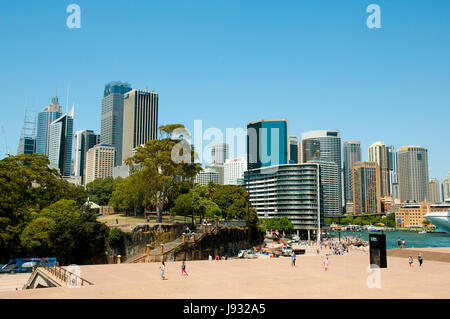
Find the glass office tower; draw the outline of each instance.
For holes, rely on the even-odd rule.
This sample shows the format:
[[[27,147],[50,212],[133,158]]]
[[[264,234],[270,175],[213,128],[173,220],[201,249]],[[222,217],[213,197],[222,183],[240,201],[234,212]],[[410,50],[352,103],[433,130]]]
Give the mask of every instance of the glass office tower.
[[[59,103],[58,97],[55,96],[51,101],[51,104],[45,107],[43,111],[38,113],[37,122],[36,147],[36,153],[40,154],[49,155],[49,142],[50,136],[49,132],[50,124],[57,119],[62,115],[61,106]]]
[[[361,162],[361,150],[359,141],[343,141],[343,161],[344,183],[344,192],[345,204],[353,201],[352,180],[352,166],[357,162]]]
[[[297,164],[299,163],[298,152],[299,147],[298,146],[298,138],[295,136],[290,136],[289,139],[289,145],[290,151],[289,149],[290,156],[289,163],[292,164]]]
[[[248,123],[247,128],[247,167],[250,169],[255,169],[289,163],[288,125],[288,119],[267,119]]]
[[[96,145],[99,144],[100,136],[95,134],[92,130],[84,130],[82,131],[77,131],[75,134],[75,145],[74,176],[78,176],[81,177],[81,183],[84,184],[85,179],[86,159],[87,151]]]
[[[304,161],[308,162],[313,159],[306,154],[314,154],[314,159],[326,162],[334,162],[338,166],[339,172],[338,176],[339,194],[339,199],[340,213],[342,209],[342,185],[341,168],[342,170],[341,161],[341,144],[340,131],[317,130],[315,131],[310,131],[302,134],[302,139],[304,154]],[[307,151],[308,145],[311,145],[311,150]],[[319,150],[317,153],[317,141],[319,144]]]
[[[53,168],[58,169],[62,176],[70,176],[71,174],[72,151],[73,129],[73,108],[69,114],[65,114],[54,121],[50,124],[49,133],[49,155],[50,167]]]
[[[131,91],[131,86],[127,83],[116,81],[106,84],[104,91],[104,97],[102,100],[101,127],[100,138],[101,143],[113,146],[115,149],[115,166],[122,164],[122,150],[123,128],[124,97],[124,94]]]
[[[428,162],[427,149],[419,146],[403,146],[397,151],[398,166],[399,192],[401,201],[412,201],[421,202],[428,198],[428,184],[429,180],[428,175]]]

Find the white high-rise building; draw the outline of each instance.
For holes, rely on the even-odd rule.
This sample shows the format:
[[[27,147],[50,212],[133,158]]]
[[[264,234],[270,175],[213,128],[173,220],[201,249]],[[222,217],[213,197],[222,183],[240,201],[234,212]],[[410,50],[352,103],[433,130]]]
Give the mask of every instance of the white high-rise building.
[[[239,158],[228,159],[225,161],[224,168],[224,185],[233,185],[242,184],[244,180],[244,173],[247,169],[247,157],[237,157]]]
[[[86,162],[85,179],[84,183],[87,184],[98,178],[103,178],[113,176],[113,170],[115,158],[115,149],[112,145],[100,144],[93,147],[87,151]]]
[[[208,185],[209,181],[211,181],[215,184],[219,184],[219,173],[215,170],[211,168],[205,168],[203,171],[197,174],[194,180],[194,182],[202,185]]]

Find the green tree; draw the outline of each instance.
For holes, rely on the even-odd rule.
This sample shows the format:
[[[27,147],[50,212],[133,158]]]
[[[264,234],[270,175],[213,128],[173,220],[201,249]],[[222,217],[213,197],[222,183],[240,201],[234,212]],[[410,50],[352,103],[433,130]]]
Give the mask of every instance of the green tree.
[[[288,218],[284,216],[285,217],[280,218],[279,223],[278,221],[279,227],[278,231],[281,233],[285,234],[289,234],[293,232],[294,228],[292,223]]]
[[[171,210],[174,213],[181,216],[189,216],[191,215],[193,210],[193,206],[192,193],[185,193],[187,194],[182,194],[177,197],[174,202],[174,205]]]
[[[116,253],[119,248],[123,240],[123,232],[118,228],[111,228],[109,231],[108,242],[110,247],[111,247]]]
[[[88,212],[82,212],[74,200],[61,200],[40,211],[39,216],[55,221],[50,233],[50,240],[53,248],[52,253],[59,259],[62,264],[68,264],[73,263],[82,264],[88,262],[93,257],[103,253],[105,249],[105,242],[108,235],[108,227],[102,223],[97,222],[95,214]]]
[[[48,168],[49,163],[48,158],[44,155],[32,154],[34,155],[24,154],[16,156],[10,156],[0,160],[0,258],[1,262],[6,262],[11,258],[16,256],[22,253],[22,249],[20,235],[28,222],[30,221],[32,212],[36,212],[56,201],[60,199],[65,195],[70,184],[63,180],[57,170]]]
[[[162,211],[164,206],[167,202],[170,189],[174,186],[173,179],[181,180],[192,179],[201,169],[200,165],[196,164],[193,160],[194,154],[184,137],[188,136],[187,132],[182,124],[170,124],[159,128],[160,134],[165,138],[149,141],[143,146],[138,147],[134,156],[125,160],[128,165],[137,165],[141,167],[143,173],[142,176],[145,180],[146,185],[149,187],[149,193],[152,198],[151,202],[156,207],[157,219],[158,223],[162,221]],[[179,131],[186,132],[184,136]]]
[[[138,210],[143,210],[149,203],[150,205],[151,198],[147,195],[150,191],[148,185],[144,182],[146,181],[143,176],[144,172],[138,170],[128,177],[119,181],[115,189],[108,204],[119,210],[127,212],[133,211],[134,216],[138,216],[137,215]]]
[[[50,218],[44,217],[38,217],[26,225],[23,231],[20,236],[21,243],[25,250],[31,252],[33,257],[47,256],[53,252],[53,244],[51,240],[51,235],[56,225],[54,220]]]
[[[116,187],[120,179],[115,179],[112,177],[108,177],[104,178],[99,178],[87,184],[86,187],[87,192],[90,201],[95,203],[101,206],[106,206],[109,202]]]

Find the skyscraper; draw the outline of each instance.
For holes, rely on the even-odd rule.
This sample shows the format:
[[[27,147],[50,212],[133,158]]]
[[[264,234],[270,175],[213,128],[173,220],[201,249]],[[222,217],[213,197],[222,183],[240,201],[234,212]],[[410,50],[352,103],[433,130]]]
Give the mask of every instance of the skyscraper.
[[[312,158],[307,154],[312,154],[315,159],[326,162],[334,162],[338,166],[339,172],[338,176],[339,194],[339,205],[342,210],[342,196],[343,192],[342,188],[341,165],[341,144],[340,131],[317,130],[315,131],[310,131],[302,134],[302,139],[304,154],[304,161],[309,162]],[[317,140],[319,143],[319,149],[317,152]],[[309,151],[307,145],[311,145]]]
[[[290,158],[289,163],[292,164],[297,164],[299,163],[298,152],[298,138],[295,136],[290,136],[289,139],[290,154]]]
[[[345,204],[353,201],[352,178],[352,167],[354,163],[361,161],[361,156],[360,141],[343,141],[343,163],[344,185],[344,192]]]
[[[450,199],[450,173],[449,171],[447,177],[443,180],[442,185],[442,201],[444,202],[448,199]]]
[[[340,171],[337,165],[333,162],[328,162],[317,160],[311,160],[307,163],[314,163],[319,164],[319,169],[321,196],[323,200],[323,213],[325,217],[330,217],[333,215],[340,214],[341,210],[340,203],[341,205],[339,190],[339,177]]]
[[[399,197],[398,176],[398,167],[397,154],[395,148],[395,146],[388,146],[387,149],[388,153],[389,169],[389,175],[390,189],[391,195],[393,199],[398,199]]]
[[[228,144],[224,143],[213,143],[215,144],[211,144],[211,164],[214,165],[223,165],[228,157],[229,153],[229,148]]]
[[[433,178],[429,180],[428,189],[428,200],[435,203],[439,203],[440,201],[440,192],[439,181],[435,178]]]
[[[56,96],[51,100],[51,104],[44,108],[43,111],[38,113],[37,124],[36,147],[36,153],[40,154],[49,155],[50,124],[57,119],[62,115],[61,105],[59,103],[58,97]]]
[[[380,175],[378,163],[374,162],[356,162],[352,168],[353,209],[354,215],[380,213],[381,211],[381,184],[379,178]]]
[[[113,146],[101,144],[99,144],[87,150],[86,159],[86,168],[85,179],[84,184],[86,185],[91,182],[98,178],[103,178],[112,176],[113,174],[115,151]]]
[[[228,159],[225,161],[224,168],[224,184],[226,185],[230,184],[234,185],[243,183],[244,173],[247,169],[247,158],[245,157],[240,157],[238,158]]]
[[[142,145],[151,140],[157,139],[158,119],[158,93],[134,89],[131,91],[124,94],[123,123],[122,161],[123,162],[128,158],[132,156],[136,147]]]
[[[302,149],[302,162],[305,163],[309,162],[311,160],[320,160],[320,139],[310,138],[301,141]]]
[[[402,202],[407,201],[423,202],[428,196],[428,162],[427,149],[419,146],[403,146],[397,151],[398,167],[399,189],[400,199]]]
[[[20,139],[17,152],[17,155],[22,154],[31,154],[36,153],[36,114],[30,111],[26,111]]]
[[[87,151],[95,145],[99,144],[100,136],[95,134],[92,130],[84,130],[82,131],[77,131],[75,134],[75,145],[74,176],[78,176],[81,177],[81,183],[84,184],[85,177],[86,159]]]
[[[73,121],[74,107],[70,112],[61,116],[50,124],[49,131],[49,155],[50,167],[58,169],[62,176],[71,176],[72,147],[73,131]]]
[[[315,163],[306,163],[304,164],[296,164],[278,165],[276,170],[266,167],[251,170],[244,173],[245,182],[243,186],[248,190],[251,206],[256,209],[259,218],[265,219],[277,217],[279,218],[286,217],[292,222],[294,229],[298,233],[307,234],[309,238],[311,231],[316,232],[321,229],[324,224],[323,203],[320,185],[320,171],[319,164]]]
[[[389,187],[390,186],[389,175],[389,160],[388,151],[385,144],[382,142],[375,142],[369,147],[368,152],[368,160],[371,162],[375,162],[379,165],[380,173],[381,192],[381,196],[385,196],[391,194]]]
[[[248,123],[247,128],[247,157],[248,169],[253,169],[289,163],[288,125],[288,119],[266,119]]]
[[[101,128],[100,139],[100,143],[114,146],[116,152],[115,161],[115,165],[121,165],[122,161],[122,150],[123,130],[124,94],[132,90],[129,84],[118,81],[114,81],[106,84],[104,91],[104,96],[102,100]]]

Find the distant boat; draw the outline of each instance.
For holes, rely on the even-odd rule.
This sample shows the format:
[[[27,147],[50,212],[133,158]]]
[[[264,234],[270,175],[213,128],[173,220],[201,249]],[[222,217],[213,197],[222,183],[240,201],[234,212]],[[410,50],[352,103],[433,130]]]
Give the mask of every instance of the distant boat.
[[[419,230],[418,234],[424,234],[428,233],[424,230],[420,231]]]

